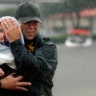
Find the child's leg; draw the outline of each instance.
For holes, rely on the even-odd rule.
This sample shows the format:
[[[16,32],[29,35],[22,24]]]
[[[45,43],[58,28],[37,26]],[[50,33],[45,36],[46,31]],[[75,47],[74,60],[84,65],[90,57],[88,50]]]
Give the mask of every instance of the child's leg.
[[[14,72],[15,72],[17,71],[11,68],[5,63],[1,65],[0,64],[0,68],[4,71],[4,75],[1,77],[0,78],[0,79],[5,77]]]

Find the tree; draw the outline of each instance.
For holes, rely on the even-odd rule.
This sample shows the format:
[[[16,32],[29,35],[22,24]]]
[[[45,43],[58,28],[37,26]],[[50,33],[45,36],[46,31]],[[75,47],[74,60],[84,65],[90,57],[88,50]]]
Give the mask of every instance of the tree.
[[[65,9],[64,8],[64,3],[41,3],[40,5],[41,17],[47,21],[47,26],[49,27],[48,21],[51,20],[52,21],[51,24],[54,25],[55,21],[55,18],[51,18],[50,16],[51,16],[58,13],[64,13]],[[63,26],[64,29],[65,24],[64,19],[66,18],[63,17],[61,18],[60,19]],[[52,23],[53,23],[54,24],[52,24]]]
[[[64,8],[64,3],[41,3],[40,6],[40,10],[43,18],[44,18],[56,13],[64,13],[65,9]]]
[[[0,10],[0,17],[5,16],[15,16],[15,14],[16,8],[12,7],[9,8]]]
[[[52,15],[56,13],[59,14],[57,13],[62,13],[66,14],[66,13],[70,14],[70,16],[72,23],[73,27],[78,26],[76,27],[80,27],[80,22],[81,16],[80,18],[80,13],[83,9],[87,9],[90,8],[88,9],[96,7],[96,0],[65,0],[65,2],[61,3],[42,3],[40,7],[41,11],[41,14],[43,14],[42,18],[43,16],[43,18],[47,17],[51,17],[49,16]],[[87,26],[92,32],[92,27],[94,23],[94,16],[89,16],[88,18],[89,22],[89,26]],[[63,17],[62,16],[61,21],[63,23],[63,27],[65,22],[63,21],[67,18]],[[76,17],[75,16],[75,21],[73,18],[71,14],[74,13],[75,13]]]

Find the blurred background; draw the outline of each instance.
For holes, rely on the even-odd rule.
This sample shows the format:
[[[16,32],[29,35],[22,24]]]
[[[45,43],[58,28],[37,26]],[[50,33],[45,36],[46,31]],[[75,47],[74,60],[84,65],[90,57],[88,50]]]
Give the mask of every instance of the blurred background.
[[[0,0],[0,17],[7,15],[11,16],[15,16],[15,13],[16,9],[21,2],[29,1],[30,2],[34,3],[39,9],[41,13],[42,24],[41,24],[40,28],[40,32],[43,36],[48,37],[55,43],[56,43],[58,51],[58,63],[56,72],[53,80],[54,82],[53,92],[53,96],[96,96],[96,49],[96,0]]]

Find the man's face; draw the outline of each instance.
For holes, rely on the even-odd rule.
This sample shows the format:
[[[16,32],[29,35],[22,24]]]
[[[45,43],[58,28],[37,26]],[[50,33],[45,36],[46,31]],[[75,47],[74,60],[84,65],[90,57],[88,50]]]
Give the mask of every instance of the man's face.
[[[30,21],[26,23],[22,23],[19,19],[19,23],[21,24],[21,29],[25,39],[30,40],[31,40],[37,35],[39,27],[39,22],[35,21]]]

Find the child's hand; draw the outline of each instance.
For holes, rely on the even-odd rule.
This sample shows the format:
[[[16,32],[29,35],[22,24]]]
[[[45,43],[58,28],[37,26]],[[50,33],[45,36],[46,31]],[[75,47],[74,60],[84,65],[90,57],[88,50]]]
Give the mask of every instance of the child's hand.
[[[4,71],[0,68],[0,76],[1,78],[4,74]]]

